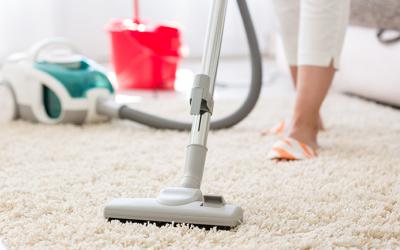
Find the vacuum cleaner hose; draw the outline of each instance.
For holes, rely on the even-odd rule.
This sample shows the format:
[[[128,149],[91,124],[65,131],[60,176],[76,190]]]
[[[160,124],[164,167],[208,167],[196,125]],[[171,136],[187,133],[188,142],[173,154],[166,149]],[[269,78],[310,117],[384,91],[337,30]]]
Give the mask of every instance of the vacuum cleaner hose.
[[[229,128],[239,123],[248,116],[255,106],[260,96],[262,85],[262,60],[255,29],[251,17],[246,0],[237,0],[237,4],[241,15],[249,46],[251,65],[251,80],[249,92],[243,104],[233,113],[219,120],[211,121],[210,128],[214,130]],[[127,119],[158,129],[183,130],[190,130],[192,125],[191,123],[180,122],[156,116],[133,109],[125,105],[120,106],[116,115],[115,111],[105,102],[99,101],[97,109],[98,108],[99,113],[110,116],[117,116],[122,119]]]

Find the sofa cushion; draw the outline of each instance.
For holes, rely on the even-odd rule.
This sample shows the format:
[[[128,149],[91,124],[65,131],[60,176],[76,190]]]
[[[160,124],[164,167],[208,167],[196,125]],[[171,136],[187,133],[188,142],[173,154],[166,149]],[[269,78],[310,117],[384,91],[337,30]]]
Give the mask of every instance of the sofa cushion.
[[[351,24],[353,25],[374,28],[396,29],[400,30],[400,0],[352,0],[351,7]]]

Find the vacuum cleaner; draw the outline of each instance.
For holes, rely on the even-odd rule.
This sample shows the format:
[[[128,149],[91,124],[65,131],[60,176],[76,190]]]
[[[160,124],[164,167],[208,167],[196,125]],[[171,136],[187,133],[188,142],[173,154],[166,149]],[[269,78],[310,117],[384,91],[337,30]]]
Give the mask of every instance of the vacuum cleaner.
[[[8,104],[9,119],[21,119],[48,124],[68,123],[81,124],[87,122],[95,122],[108,120],[106,116],[100,114],[96,106],[99,98],[112,98],[114,91],[112,84],[104,73],[104,69],[99,65],[78,53],[76,48],[69,42],[61,38],[56,38],[43,41],[35,45],[27,52],[12,55],[8,58],[1,71],[3,92],[9,93],[4,97],[10,100]]]
[[[166,223],[192,224],[207,228],[214,227],[225,229],[229,229],[238,225],[243,221],[243,209],[236,205],[226,203],[223,196],[203,195],[200,189],[202,180],[207,150],[206,146],[213,106],[213,95],[221,46],[223,31],[228,0],[213,1],[209,21],[205,48],[202,65],[202,73],[195,78],[191,99],[191,115],[193,115],[193,123],[191,131],[190,143],[186,150],[186,158],[183,175],[180,186],[164,188],[156,199],[133,199],[125,198],[113,200],[107,204],[104,210],[104,215],[107,219],[112,220],[143,222],[154,222],[158,225]],[[245,0],[236,0],[247,32],[253,64],[253,80],[261,81],[261,60],[254,29],[247,5]]]
[[[195,77],[190,100],[191,109],[190,113],[193,117],[192,123],[180,122],[149,114],[115,102],[114,97],[115,91],[104,70],[100,65],[80,54],[73,44],[61,38],[46,40],[35,45],[28,52],[12,55],[4,64],[1,73],[0,89],[5,95],[3,101],[9,101],[6,106],[11,119],[22,119],[34,122],[49,124],[71,123],[76,124],[105,121],[111,118],[126,119],[159,129],[191,130],[190,142],[186,149],[186,158],[182,180],[180,186],[167,188],[161,191],[157,199],[121,199],[113,200],[105,206],[104,217],[111,220],[165,223],[179,223],[226,228],[235,227],[243,221],[243,211],[239,206],[227,204],[222,196],[203,195],[200,189],[207,152],[207,138],[209,129],[222,129],[231,127],[243,120],[253,109],[259,97],[262,85],[262,60],[253,23],[245,0],[237,0],[249,45],[252,70],[252,77],[249,92],[245,101],[235,112],[219,120],[211,121],[214,103],[213,98],[228,0],[212,1],[205,47],[202,63],[202,72]]]

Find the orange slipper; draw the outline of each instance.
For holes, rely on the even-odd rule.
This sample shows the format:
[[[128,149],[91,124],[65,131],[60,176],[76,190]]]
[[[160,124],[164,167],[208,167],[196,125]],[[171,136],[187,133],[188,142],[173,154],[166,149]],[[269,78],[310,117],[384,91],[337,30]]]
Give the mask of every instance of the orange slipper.
[[[291,138],[286,138],[275,143],[268,154],[268,159],[277,160],[302,160],[309,159],[317,157],[317,152],[309,146],[295,139]]]

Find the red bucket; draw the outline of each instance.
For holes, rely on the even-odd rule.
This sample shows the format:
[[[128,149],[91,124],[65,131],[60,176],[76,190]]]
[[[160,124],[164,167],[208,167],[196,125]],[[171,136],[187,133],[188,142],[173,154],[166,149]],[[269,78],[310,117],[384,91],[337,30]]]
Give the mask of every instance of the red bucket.
[[[168,26],[158,26],[152,27],[148,25],[141,23],[137,20],[129,19],[114,21],[109,27],[109,31],[111,36],[112,50],[112,58],[117,78],[118,84],[120,89],[152,89],[173,90],[176,77],[176,71],[181,58],[180,50],[181,46],[181,33],[176,27]]]

